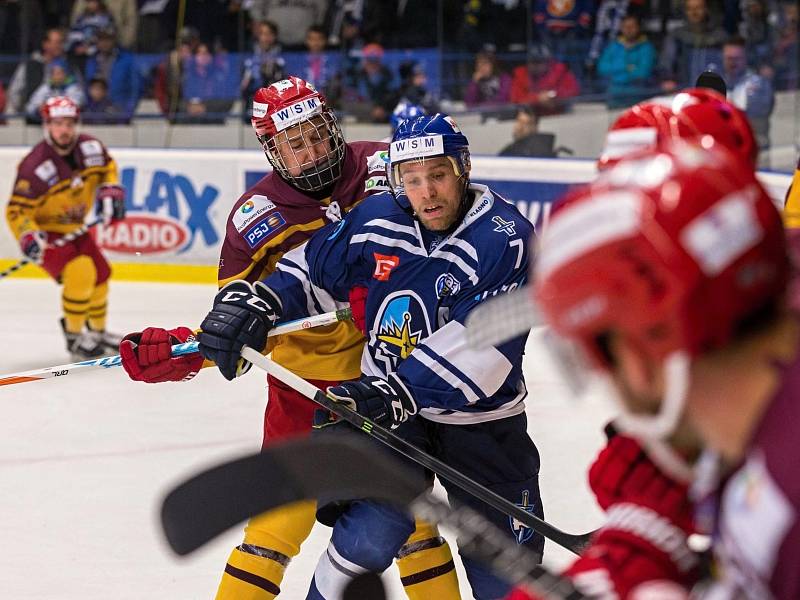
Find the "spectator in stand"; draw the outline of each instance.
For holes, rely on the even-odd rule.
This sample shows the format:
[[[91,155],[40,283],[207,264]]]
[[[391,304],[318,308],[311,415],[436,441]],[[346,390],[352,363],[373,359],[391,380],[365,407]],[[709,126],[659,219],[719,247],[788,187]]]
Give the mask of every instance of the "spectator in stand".
[[[199,35],[193,27],[184,27],[180,32],[178,40],[178,47],[170,52],[164,60],[157,66],[154,81],[154,95],[163,113],[167,115],[172,121],[180,106],[181,90],[184,68],[195,52],[200,43]]]
[[[749,66],[757,71],[771,62],[773,49],[777,34],[774,27],[769,22],[767,5],[765,0],[744,0],[745,10],[743,17],[739,24],[739,33],[746,43],[746,53]]]
[[[53,61],[64,56],[65,37],[63,31],[57,28],[51,28],[46,31],[40,43],[41,51],[34,51],[29,58],[18,65],[10,81],[8,92],[9,106],[11,111],[15,113],[22,113],[35,90],[49,78],[50,68]],[[35,123],[40,122],[37,115]]]
[[[136,0],[105,0],[106,6],[113,20],[117,30],[117,36],[119,44],[124,48],[131,50],[135,48],[137,34],[138,18],[138,8]],[[72,9],[72,16],[71,21],[75,23],[79,16],[85,12],[89,0],[75,0]],[[151,48],[143,51],[152,51],[155,49]]]
[[[499,156],[511,156],[541,158],[552,158],[556,156],[554,148],[555,135],[550,133],[540,133],[538,129],[539,119],[536,113],[529,107],[521,107],[517,112],[512,134],[513,141],[499,152]]]
[[[594,0],[534,0],[533,18],[540,42],[544,43],[557,59],[571,65],[583,65],[590,42],[589,36],[595,9]]]
[[[26,122],[31,123],[41,123],[40,108],[48,98],[56,96],[66,96],[79,106],[84,105],[85,97],[81,82],[74,76],[63,58],[58,58],[51,61],[48,79],[33,92],[25,108]]]
[[[666,37],[661,53],[660,68],[662,81],[661,86],[664,91],[671,92],[678,88],[693,84],[702,72],[708,70],[718,70],[722,60],[722,47],[728,35],[717,22],[715,18],[709,14],[705,0],[684,0],[685,24],[679,27]]]
[[[129,121],[135,110],[141,95],[141,77],[139,73],[132,53],[119,47],[117,43],[116,30],[112,27],[97,30],[97,49],[95,54],[87,61],[85,75],[88,80],[99,78],[108,83],[110,99],[120,113]]]
[[[220,124],[224,123],[225,114],[230,108],[234,100],[235,88],[229,85],[230,80],[229,76],[230,70],[226,54],[218,53],[216,57],[205,43],[200,43],[194,54],[185,64],[183,73],[182,88],[181,121],[189,123],[213,123]]]
[[[473,73],[464,95],[464,100],[468,107],[473,108],[495,106],[501,106],[511,102],[511,76],[500,69],[495,52],[483,50],[476,54]]]
[[[271,83],[286,78],[285,62],[282,56],[282,47],[277,43],[278,29],[274,22],[266,20],[257,23],[253,26],[255,37],[254,50],[252,55],[245,59],[243,75],[240,84],[243,120],[248,123],[251,115],[251,99],[256,90],[262,87],[268,87]]]
[[[396,92],[393,86],[393,77],[391,71],[383,62],[384,50],[378,43],[369,43],[362,48],[361,65],[357,72],[350,88],[345,90],[345,95],[354,102],[353,108],[362,118],[366,117],[372,122],[381,123],[388,122],[388,117],[395,104]]]
[[[642,32],[640,20],[636,14],[629,14],[622,20],[619,37],[607,45],[601,56],[597,70],[600,75],[608,80],[607,97],[608,108],[617,108],[631,106],[653,95],[653,77],[656,60],[656,52],[653,45]]]
[[[95,53],[97,32],[102,29],[116,26],[112,16],[103,0],[86,0],[83,12],[79,13],[73,22],[67,37],[67,51],[79,60],[84,60]]]
[[[798,16],[800,12],[800,8],[795,0],[789,0],[782,3],[777,36],[773,55],[774,81],[775,88],[779,90],[797,90],[800,86],[800,47],[798,41],[798,31],[800,27],[800,20]]]
[[[130,115],[122,112],[114,104],[108,94],[108,85],[105,79],[98,77],[94,77],[89,81],[88,88],[87,103],[81,115],[82,122],[86,124],[96,124],[100,125],[113,124],[123,124],[128,123],[130,119]]]
[[[311,25],[325,22],[326,14],[329,4],[327,0],[307,0],[291,2],[284,0],[250,0],[249,9],[251,19],[256,22],[264,21],[268,19],[274,23],[280,33],[280,41],[283,46],[298,50],[303,50],[306,32]]]
[[[169,52],[174,51],[175,41],[174,36],[178,13],[178,2],[174,0],[138,0],[139,7],[138,18],[137,48],[139,52]]]
[[[279,74],[281,79],[285,64],[282,56],[282,49],[278,41],[279,29],[274,22],[266,20],[257,23],[253,26],[255,38],[253,54],[246,58],[244,64],[244,72],[241,84],[242,93],[249,99],[255,91],[261,87],[266,87],[275,80],[268,81],[264,79]]]
[[[576,78],[565,64],[554,59],[545,45],[537,44],[529,48],[527,64],[516,67],[513,72],[512,81],[511,99],[513,103],[530,106],[539,115],[549,115],[562,113],[567,109],[569,101],[579,93],[579,85]]]
[[[325,28],[321,25],[312,25],[307,29],[305,43],[307,51],[304,57],[304,65],[302,71],[302,77],[318,89],[326,93],[329,84],[334,77],[337,70],[332,58],[326,51],[327,35]]]
[[[728,90],[727,97],[729,101],[746,113],[756,135],[756,139],[761,150],[768,148],[770,144],[769,137],[769,118],[774,107],[774,93],[770,82],[748,67],[745,42],[740,36],[733,36],[723,46],[723,74]]]
[[[596,14],[594,32],[584,67],[586,74],[593,75],[596,70],[596,64],[604,48],[611,42],[617,39],[620,32],[621,24],[624,17],[635,10],[640,15],[644,4],[643,0],[601,0]]]
[[[398,68],[398,72],[400,79],[400,86],[398,89],[398,97],[410,104],[420,106],[425,110],[424,114],[435,114],[438,110],[438,103],[433,95],[427,88],[427,75],[422,64],[416,61],[412,60],[401,63]]]

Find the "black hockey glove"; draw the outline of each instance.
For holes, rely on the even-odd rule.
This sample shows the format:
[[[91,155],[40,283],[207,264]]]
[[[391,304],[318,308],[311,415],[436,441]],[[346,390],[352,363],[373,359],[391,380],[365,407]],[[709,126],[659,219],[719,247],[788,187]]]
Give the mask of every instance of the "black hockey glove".
[[[388,425],[390,429],[394,429],[418,412],[418,407],[408,391],[399,379],[394,374],[390,374],[387,379],[371,376],[364,377],[358,381],[344,383],[327,389],[327,394],[336,401],[347,405],[352,409],[377,424]]]
[[[246,345],[261,352],[265,348],[269,331],[280,317],[282,312],[281,301],[272,290],[260,282],[252,284],[243,280],[236,280],[223,287],[215,297],[213,307],[201,324],[202,332],[198,335],[199,351],[205,358],[214,362],[226,379],[231,380],[249,370],[251,364],[240,356],[242,348]]]

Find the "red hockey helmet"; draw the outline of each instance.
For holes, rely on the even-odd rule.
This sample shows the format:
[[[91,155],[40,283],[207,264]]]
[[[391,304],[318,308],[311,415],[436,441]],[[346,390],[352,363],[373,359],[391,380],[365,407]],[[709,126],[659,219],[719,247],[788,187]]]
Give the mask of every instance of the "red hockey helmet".
[[[655,147],[672,139],[694,139],[704,145],[708,144],[707,136],[729,149],[755,168],[758,150],[755,137],[745,114],[716,92],[703,88],[693,88],[669,97],[656,98],[635,105],[621,115],[610,128],[607,134],[604,148],[598,162],[598,169],[602,170],[614,165],[624,156],[632,152]]]
[[[614,331],[651,358],[663,362],[668,382],[659,416],[637,419],[638,434],[658,438],[671,431],[682,411],[690,358],[724,345],[736,335],[743,322],[774,302],[786,288],[789,266],[780,214],[752,171],[735,156],[714,142],[706,148],[676,140],[657,149],[628,156],[592,183],[571,193],[554,209],[543,235],[534,274],[536,302],[549,325],[563,337],[575,342],[598,368],[610,369],[601,341],[603,334]]]
[[[345,142],[336,117],[327,105],[325,97],[309,83],[295,76],[291,76],[256,91],[253,100],[252,125],[270,163],[280,176],[299,190],[308,191],[320,190],[333,184],[341,175],[345,152]]]
[[[80,110],[78,105],[71,99],[65,96],[55,96],[47,99],[40,107],[40,113],[43,120],[46,123],[55,118],[72,118],[78,121],[80,114]]]

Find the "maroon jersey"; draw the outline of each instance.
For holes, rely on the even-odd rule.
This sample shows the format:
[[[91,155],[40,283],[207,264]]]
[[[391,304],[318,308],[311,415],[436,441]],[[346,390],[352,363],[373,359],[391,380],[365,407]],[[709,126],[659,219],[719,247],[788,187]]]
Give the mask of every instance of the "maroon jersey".
[[[382,142],[354,142],[347,145],[342,173],[328,198],[317,199],[290,186],[275,173],[268,174],[240,197],[229,214],[219,265],[218,282],[220,287],[235,279],[259,280],[271,273],[285,252],[301,244],[326,224],[338,221],[369,194],[389,190],[385,169],[388,145]],[[349,322],[283,336],[271,347],[274,359],[303,378],[332,381],[356,378],[361,374],[360,363],[363,335]]]
[[[781,367],[781,384],[771,400],[756,430],[742,466],[727,480],[721,492],[717,547],[721,566],[720,581],[708,597],[721,600],[729,598],[776,599],[800,599],[800,453],[797,448],[800,437],[800,353],[788,364]],[[791,232],[789,241],[796,251],[800,245],[800,232]],[[795,286],[791,293],[794,306],[800,308],[800,287]]]

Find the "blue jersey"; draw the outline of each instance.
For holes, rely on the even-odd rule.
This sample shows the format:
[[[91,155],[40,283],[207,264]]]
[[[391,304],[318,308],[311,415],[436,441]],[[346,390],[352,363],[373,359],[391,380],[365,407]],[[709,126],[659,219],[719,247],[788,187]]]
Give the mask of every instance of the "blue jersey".
[[[526,391],[521,366],[526,334],[497,347],[475,350],[466,345],[464,321],[472,309],[488,297],[514,290],[526,283],[529,265],[529,242],[535,228],[515,207],[482,185],[470,184],[473,204],[457,229],[430,248],[417,220],[411,216],[407,198],[400,196],[397,200],[389,193],[377,194],[350,212],[344,220],[319,230],[307,243],[286,253],[265,283],[281,297],[284,321],[343,307],[353,286],[367,286],[365,314],[368,336],[361,363],[363,374],[383,377],[395,372],[419,405],[421,414],[432,421],[461,424],[482,422],[523,413]]]

